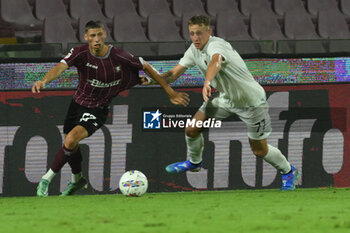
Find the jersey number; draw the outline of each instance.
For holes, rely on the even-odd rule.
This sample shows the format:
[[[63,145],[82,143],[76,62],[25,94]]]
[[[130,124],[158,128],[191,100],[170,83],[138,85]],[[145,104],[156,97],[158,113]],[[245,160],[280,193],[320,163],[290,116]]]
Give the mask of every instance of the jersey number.
[[[257,131],[255,132],[259,133],[260,131],[260,135],[258,136],[262,136],[264,134],[265,128],[265,119],[262,120],[254,125],[258,126],[257,127]]]

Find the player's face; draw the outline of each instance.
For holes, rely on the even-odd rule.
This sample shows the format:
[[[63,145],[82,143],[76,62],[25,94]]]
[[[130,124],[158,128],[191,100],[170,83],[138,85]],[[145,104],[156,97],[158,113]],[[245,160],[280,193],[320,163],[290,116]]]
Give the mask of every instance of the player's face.
[[[189,29],[190,37],[192,41],[196,48],[202,50],[208,41],[211,34],[211,29],[208,27],[202,24],[201,25],[195,24],[191,25],[189,25]]]
[[[90,28],[92,29],[88,29],[87,33],[85,33],[84,38],[88,43],[91,50],[99,51],[104,46],[104,42],[106,38],[106,31],[102,28]]]

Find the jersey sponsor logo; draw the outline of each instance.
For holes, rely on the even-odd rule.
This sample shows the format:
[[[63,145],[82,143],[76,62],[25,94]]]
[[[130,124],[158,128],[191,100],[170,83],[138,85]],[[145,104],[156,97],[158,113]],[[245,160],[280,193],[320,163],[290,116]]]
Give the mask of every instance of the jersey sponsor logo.
[[[86,66],[94,69],[98,69],[98,66],[97,65],[89,64],[91,63],[86,63]]]
[[[121,68],[121,66],[118,66],[114,69],[116,69],[116,72],[120,72]]]
[[[99,87],[102,88],[115,86],[119,84],[120,82],[120,80],[116,80],[112,82],[108,83],[105,83],[100,81],[96,79],[91,79],[93,80],[87,80],[91,85],[95,87]]]
[[[80,121],[80,122],[84,121],[87,122],[89,120],[95,120],[96,118],[93,114],[89,113],[84,113],[81,118]]]

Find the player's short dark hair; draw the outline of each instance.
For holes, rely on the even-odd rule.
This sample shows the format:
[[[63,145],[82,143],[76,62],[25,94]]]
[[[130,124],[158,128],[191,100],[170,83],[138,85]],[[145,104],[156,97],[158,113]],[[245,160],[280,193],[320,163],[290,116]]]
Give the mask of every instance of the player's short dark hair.
[[[89,29],[96,28],[101,28],[105,30],[105,27],[103,23],[99,21],[95,21],[91,20],[87,22],[85,26],[85,33],[87,33]]]
[[[196,15],[192,17],[191,17],[188,22],[189,27],[191,25],[200,25],[204,24],[202,25],[209,27],[210,25],[210,19],[208,17],[201,15]]]

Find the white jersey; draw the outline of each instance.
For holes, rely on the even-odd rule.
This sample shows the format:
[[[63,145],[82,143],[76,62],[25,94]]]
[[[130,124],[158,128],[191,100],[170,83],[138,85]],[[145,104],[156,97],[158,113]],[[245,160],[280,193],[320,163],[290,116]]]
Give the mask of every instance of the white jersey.
[[[233,107],[237,108],[252,107],[256,107],[266,101],[266,95],[264,90],[260,84],[254,80],[245,63],[241,57],[232,47],[228,42],[220,38],[211,36],[209,40],[202,50],[197,49],[192,43],[178,64],[187,68],[190,68],[197,65],[205,77],[208,66],[214,54],[220,54],[223,58],[222,67],[210,85],[220,92],[220,96],[228,100]]]

